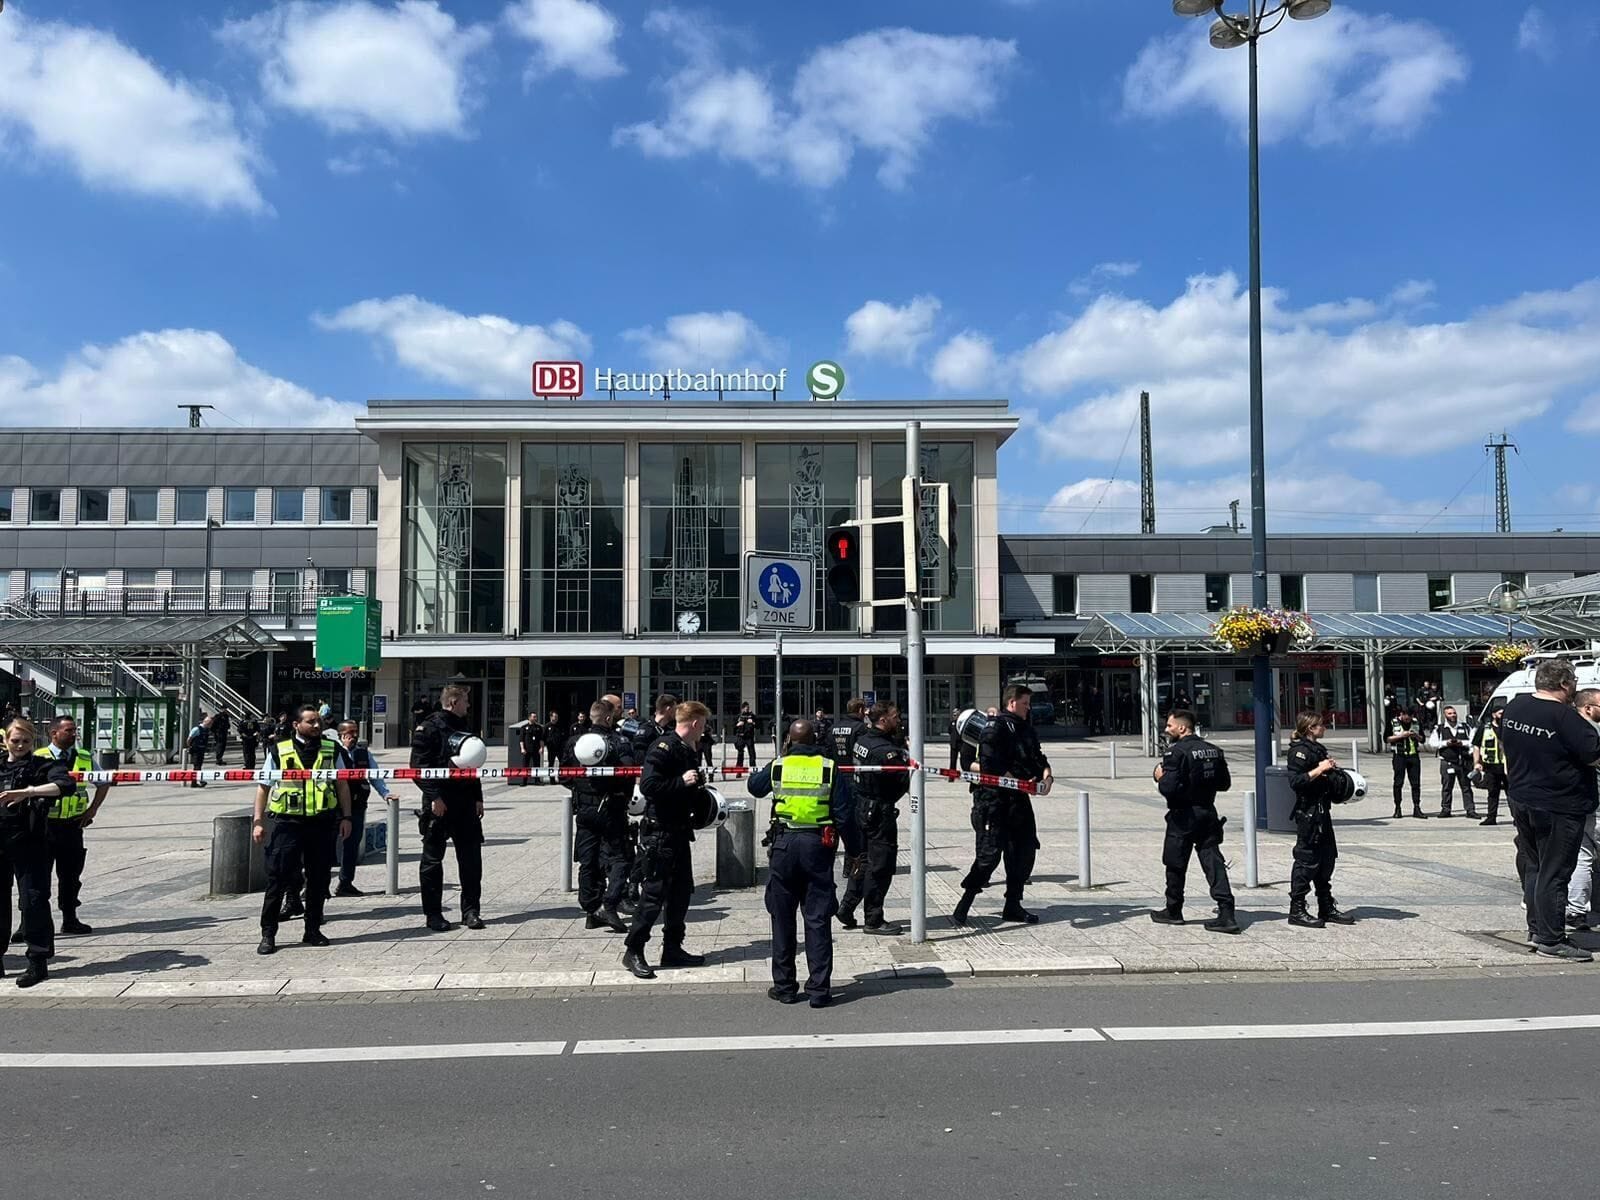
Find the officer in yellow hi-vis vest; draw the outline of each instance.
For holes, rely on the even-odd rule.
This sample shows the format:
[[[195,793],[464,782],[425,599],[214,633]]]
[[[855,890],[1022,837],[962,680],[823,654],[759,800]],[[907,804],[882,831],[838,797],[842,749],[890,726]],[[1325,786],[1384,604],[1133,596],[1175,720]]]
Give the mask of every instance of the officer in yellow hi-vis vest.
[[[753,797],[773,796],[773,819],[768,839],[770,870],[765,899],[772,923],[772,970],[774,982],[767,995],[783,1003],[798,1003],[804,997],[814,1009],[830,1004],[833,955],[831,920],[839,909],[833,869],[838,837],[830,800],[836,764],[817,741],[817,732],[811,721],[799,720],[790,725],[783,758],[752,774],[747,785]],[[797,909],[803,915],[808,976],[803,997],[797,985],[795,962],[797,939],[795,920]]]
[[[82,875],[86,859],[84,829],[92,823],[109,790],[107,785],[95,785],[79,782],[74,791],[55,800],[48,813],[47,838],[57,880],[58,907],[62,915],[58,933],[65,935],[91,934],[92,928],[77,919]],[[78,729],[75,720],[69,716],[59,716],[50,725],[50,743],[35,751],[36,755],[65,762],[69,770],[82,773],[94,770],[92,755],[77,744]],[[20,940],[20,934],[13,934],[13,940]]]
[[[1500,743],[1500,724],[1504,709],[1504,701],[1497,703],[1481,721],[1473,735],[1472,746],[1475,767],[1482,775],[1487,792],[1487,815],[1479,824],[1490,826],[1496,825],[1499,806],[1506,784],[1506,771],[1504,757]]]
[[[1413,808],[1412,817],[1426,819],[1427,814],[1422,810],[1420,800],[1420,742],[1423,734],[1415,727],[1412,715],[1403,711],[1391,725],[1387,743],[1392,751],[1394,818],[1402,817],[1403,784],[1409,779]]]
[[[350,835],[352,804],[347,782],[306,780],[259,785],[255,801],[253,838],[256,843],[266,842],[265,863],[267,882],[261,917],[262,937],[257,953],[268,956],[276,951],[275,941],[283,898],[299,867],[305,883],[304,944],[327,947],[329,940],[320,930],[338,840]],[[298,710],[291,735],[268,748],[267,770],[335,770],[349,766],[342,749],[333,739],[322,737],[322,721],[317,705],[304,705]],[[270,811],[272,822],[269,840],[266,817]]]

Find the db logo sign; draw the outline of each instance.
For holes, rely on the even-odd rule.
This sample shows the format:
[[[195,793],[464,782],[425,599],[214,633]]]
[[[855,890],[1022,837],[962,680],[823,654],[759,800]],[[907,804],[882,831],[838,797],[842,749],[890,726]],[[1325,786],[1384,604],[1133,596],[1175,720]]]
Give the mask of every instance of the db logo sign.
[[[583,366],[581,362],[571,361],[537,362],[532,365],[532,392],[538,396],[559,396],[580,397],[583,393]]]

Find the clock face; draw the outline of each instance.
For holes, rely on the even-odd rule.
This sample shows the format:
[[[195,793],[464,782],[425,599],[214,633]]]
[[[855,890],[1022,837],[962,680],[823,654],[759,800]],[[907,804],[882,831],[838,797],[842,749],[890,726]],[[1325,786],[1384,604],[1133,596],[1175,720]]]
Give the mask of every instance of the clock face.
[[[697,633],[701,627],[701,619],[698,613],[691,611],[684,611],[678,618],[677,626],[680,633],[687,634]]]

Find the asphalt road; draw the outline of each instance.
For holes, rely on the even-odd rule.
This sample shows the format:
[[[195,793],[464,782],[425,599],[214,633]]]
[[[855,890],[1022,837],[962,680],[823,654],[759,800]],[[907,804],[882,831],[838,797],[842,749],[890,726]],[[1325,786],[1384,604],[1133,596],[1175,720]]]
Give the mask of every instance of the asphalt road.
[[[0,1052],[173,1054],[280,1047],[395,1047],[471,1043],[562,1043],[560,1054],[318,1064],[0,1069],[9,1142],[7,1192],[20,1197],[335,1197],[352,1200],[488,1195],[719,1200],[775,1196],[942,1197],[1369,1197],[1586,1195],[1600,1029],[1157,1042],[1103,1040],[1107,1028],[1454,1020],[1600,1013],[1595,973],[1553,968],[1550,974],[1357,980],[929,986],[869,993],[825,1012],[774,1005],[758,993],[345,1003],[7,1010]],[[973,1046],[961,1035],[927,1046],[572,1053],[579,1040],[1057,1029],[1081,1030],[1090,1040]]]

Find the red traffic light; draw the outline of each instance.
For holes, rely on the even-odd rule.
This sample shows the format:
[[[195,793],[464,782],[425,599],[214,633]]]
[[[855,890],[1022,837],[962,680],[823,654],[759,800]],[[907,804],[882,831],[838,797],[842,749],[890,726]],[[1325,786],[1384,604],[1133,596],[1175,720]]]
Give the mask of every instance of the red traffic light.
[[[847,605],[859,603],[861,598],[859,527],[842,526],[827,530],[829,566],[826,578],[828,592],[836,604]]]

